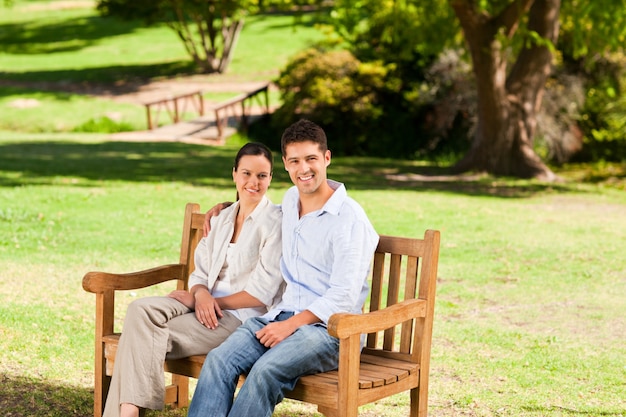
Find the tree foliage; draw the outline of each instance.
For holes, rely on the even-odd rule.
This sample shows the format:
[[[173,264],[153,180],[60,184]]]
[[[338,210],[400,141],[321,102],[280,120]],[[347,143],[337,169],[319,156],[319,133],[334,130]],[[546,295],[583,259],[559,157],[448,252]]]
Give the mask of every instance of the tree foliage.
[[[208,73],[216,72],[221,73],[227,69],[239,35],[243,27],[245,15],[257,8],[258,4],[253,0],[222,0],[218,1],[208,0],[98,0],[97,8],[101,14],[126,19],[140,19],[149,24],[160,22],[164,23],[174,31],[182,42],[188,54],[194,61],[201,72]]]
[[[366,60],[376,59],[386,61],[399,61],[412,60],[415,56],[430,57],[438,55],[444,47],[455,42],[455,34],[459,27],[454,23],[452,11],[445,2],[396,1],[376,0],[336,0],[332,15],[334,26],[338,33],[349,45],[359,59]]]
[[[471,63],[476,93],[477,122],[470,149],[457,165],[458,170],[486,171],[493,174],[552,179],[554,175],[533,149],[537,128],[537,115],[541,107],[547,81],[554,66],[568,56],[590,65],[605,52],[622,48],[626,35],[626,0],[573,0],[562,2],[558,0],[337,0],[333,14],[336,31],[362,62],[382,60],[384,64],[396,64],[404,84],[402,94],[415,89],[414,83],[446,48],[463,47]]]

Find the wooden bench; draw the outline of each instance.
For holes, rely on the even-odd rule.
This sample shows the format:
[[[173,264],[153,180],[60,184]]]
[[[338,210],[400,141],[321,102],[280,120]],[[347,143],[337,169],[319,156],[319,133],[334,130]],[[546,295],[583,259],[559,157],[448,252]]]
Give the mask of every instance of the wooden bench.
[[[328,322],[328,332],[341,340],[339,370],[302,377],[295,388],[287,397],[317,405],[320,412],[327,416],[357,417],[359,406],[402,392],[410,391],[410,416],[427,416],[429,368],[440,236],[438,231],[426,230],[423,239],[382,236],[373,259],[370,283],[371,293],[363,314],[334,314]],[[177,289],[186,289],[188,276],[194,269],[194,250],[202,236],[204,217],[199,205],[190,203],[186,206],[179,263],[161,266],[140,272],[125,274],[90,272],[83,277],[83,289],[96,294],[94,417],[101,417],[110,381],[119,335],[114,333],[114,311],[115,291],[137,289],[175,279]],[[166,403],[176,407],[186,407],[189,401],[188,378],[199,376],[205,356],[195,356],[184,359],[165,361],[164,371],[172,373],[172,384],[166,388]],[[360,351],[360,334],[367,334],[367,346]]]

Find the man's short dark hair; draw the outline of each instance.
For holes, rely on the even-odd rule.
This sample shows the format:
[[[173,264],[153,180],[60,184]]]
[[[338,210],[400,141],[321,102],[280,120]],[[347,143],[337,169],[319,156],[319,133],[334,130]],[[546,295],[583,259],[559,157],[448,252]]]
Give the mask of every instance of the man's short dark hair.
[[[324,154],[328,149],[327,138],[323,129],[312,121],[306,119],[302,119],[289,126],[284,132],[281,139],[281,151],[283,155],[286,155],[286,146],[289,144],[298,142],[311,141],[318,144],[320,150]]]

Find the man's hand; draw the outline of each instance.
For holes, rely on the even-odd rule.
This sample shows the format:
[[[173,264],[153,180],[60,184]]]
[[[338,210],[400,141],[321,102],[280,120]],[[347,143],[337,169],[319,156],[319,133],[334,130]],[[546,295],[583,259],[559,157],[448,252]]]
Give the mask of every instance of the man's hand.
[[[272,348],[292,334],[301,326],[320,322],[320,319],[309,310],[305,310],[283,321],[271,322],[255,334],[257,338],[265,347]]]
[[[256,337],[265,347],[272,348],[296,331],[299,326],[288,320],[283,321],[273,322],[270,323],[260,330],[256,332]]]
[[[219,203],[206,212],[205,216],[205,220],[203,226],[203,236],[206,237],[211,229],[210,220],[213,216],[217,216],[222,210],[228,207],[234,203],[231,202],[225,202],[223,203]]]

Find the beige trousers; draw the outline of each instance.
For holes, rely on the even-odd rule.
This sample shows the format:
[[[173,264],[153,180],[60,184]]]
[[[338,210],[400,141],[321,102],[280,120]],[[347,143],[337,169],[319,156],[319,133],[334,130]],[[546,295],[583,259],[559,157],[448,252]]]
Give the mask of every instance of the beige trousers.
[[[234,315],[226,311],[217,328],[212,331],[198,322],[194,312],[173,298],[165,297],[146,297],[135,300],[130,304],[125,318],[114,365],[113,375],[104,410],[104,417],[119,417],[120,403],[131,403],[141,408],[162,409],[164,405],[165,386],[163,362],[165,358],[174,359],[188,356],[205,354],[225,340],[241,323]]]

